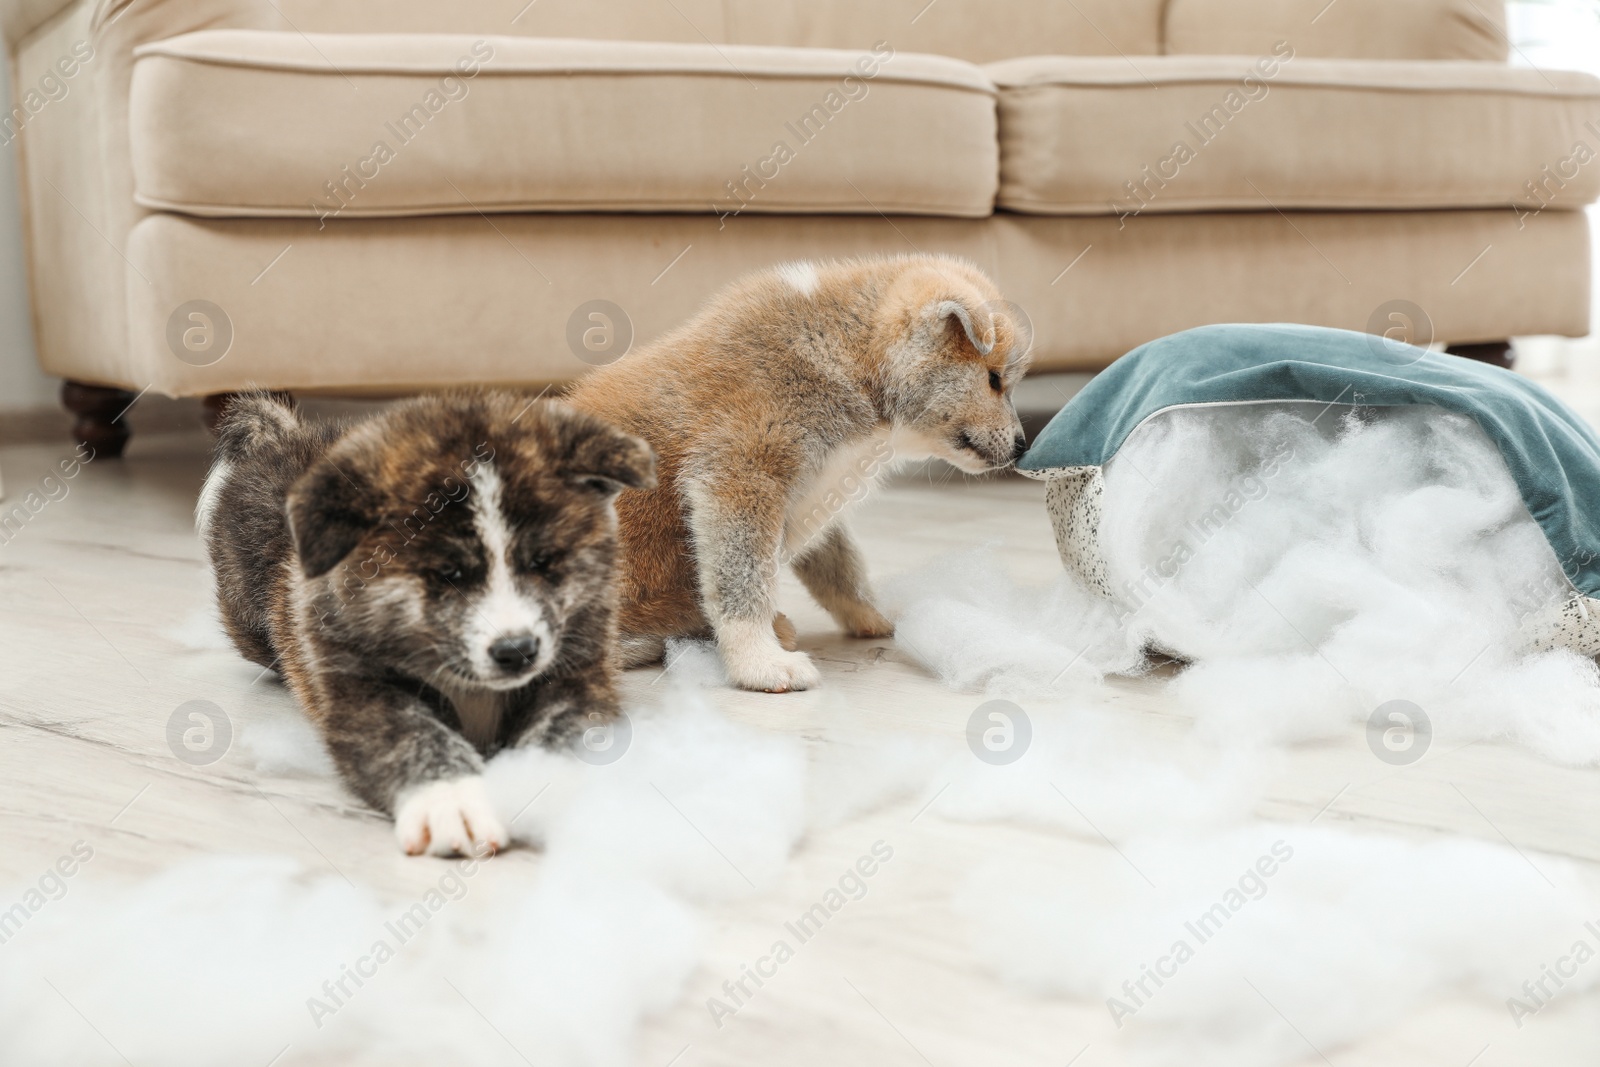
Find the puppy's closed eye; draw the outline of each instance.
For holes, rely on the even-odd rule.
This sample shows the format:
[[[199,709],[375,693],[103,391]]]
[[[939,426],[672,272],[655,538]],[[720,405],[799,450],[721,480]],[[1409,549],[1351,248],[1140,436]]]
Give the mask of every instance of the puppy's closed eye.
[[[479,576],[477,568],[462,561],[448,560],[437,563],[428,570],[430,576],[450,587],[459,588],[473,584]]]
[[[519,560],[519,568],[525,572],[540,575],[549,575],[555,570],[562,557],[560,553],[547,549],[535,549],[523,554]]]

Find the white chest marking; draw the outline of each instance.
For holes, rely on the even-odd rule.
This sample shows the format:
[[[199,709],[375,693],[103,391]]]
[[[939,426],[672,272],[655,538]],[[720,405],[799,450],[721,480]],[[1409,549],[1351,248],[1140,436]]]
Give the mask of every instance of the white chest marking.
[[[819,277],[814,265],[808,262],[799,261],[784,264],[777,268],[780,278],[802,295],[808,297],[814,294],[819,285]]]
[[[835,450],[809,477],[797,484],[785,516],[784,553],[790,556],[800,553],[807,545],[824,532],[848,510],[867,496],[874,484],[897,466],[932,456],[936,446],[914,430],[886,428]]]

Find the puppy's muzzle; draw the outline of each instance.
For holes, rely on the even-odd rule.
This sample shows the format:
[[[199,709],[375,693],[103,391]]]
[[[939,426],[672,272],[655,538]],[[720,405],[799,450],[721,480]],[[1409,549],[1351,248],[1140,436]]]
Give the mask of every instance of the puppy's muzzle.
[[[1009,452],[1002,447],[986,448],[964,430],[959,436],[958,443],[961,448],[971,452],[995,467],[1008,467],[1016,463],[1027,450],[1028,446],[1026,438],[1021,431],[1017,432],[1010,443]]]

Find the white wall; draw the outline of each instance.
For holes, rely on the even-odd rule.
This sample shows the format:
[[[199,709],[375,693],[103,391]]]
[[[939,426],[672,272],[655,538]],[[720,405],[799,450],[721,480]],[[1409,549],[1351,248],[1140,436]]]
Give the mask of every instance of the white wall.
[[[0,145],[0,411],[45,407],[56,403],[58,383],[40,372],[36,364],[29,311],[17,186],[17,162],[15,145]],[[0,114],[12,108],[10,71],[4,53],[0,48]]]

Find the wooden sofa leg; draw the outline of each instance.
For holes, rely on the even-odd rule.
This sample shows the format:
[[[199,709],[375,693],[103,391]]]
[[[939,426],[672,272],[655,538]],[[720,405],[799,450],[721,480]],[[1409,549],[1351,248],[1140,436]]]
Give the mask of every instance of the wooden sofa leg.
[[[138,395],[128,390],[91,385],[68,380],[63,383],[61,394],[63,406],[77,417],[71,431],[75,440],[92,448],[96,458],[121,456],[130,435],[126,421],[121,417]]]
[[[1512,369],[1514,356],[1511,343],[1506,340],[1496,342],[1450,345],[1444,350],[1449,354],[1480,361],[1507,369]]]
[[[230,402],[240,394],[234,391],[207,395],[203,399],[203,421],[208,431],[215,435],[220,420]],[[271,394],[284,402],[292,404],[292,397],[288,392],[274,390]]]

